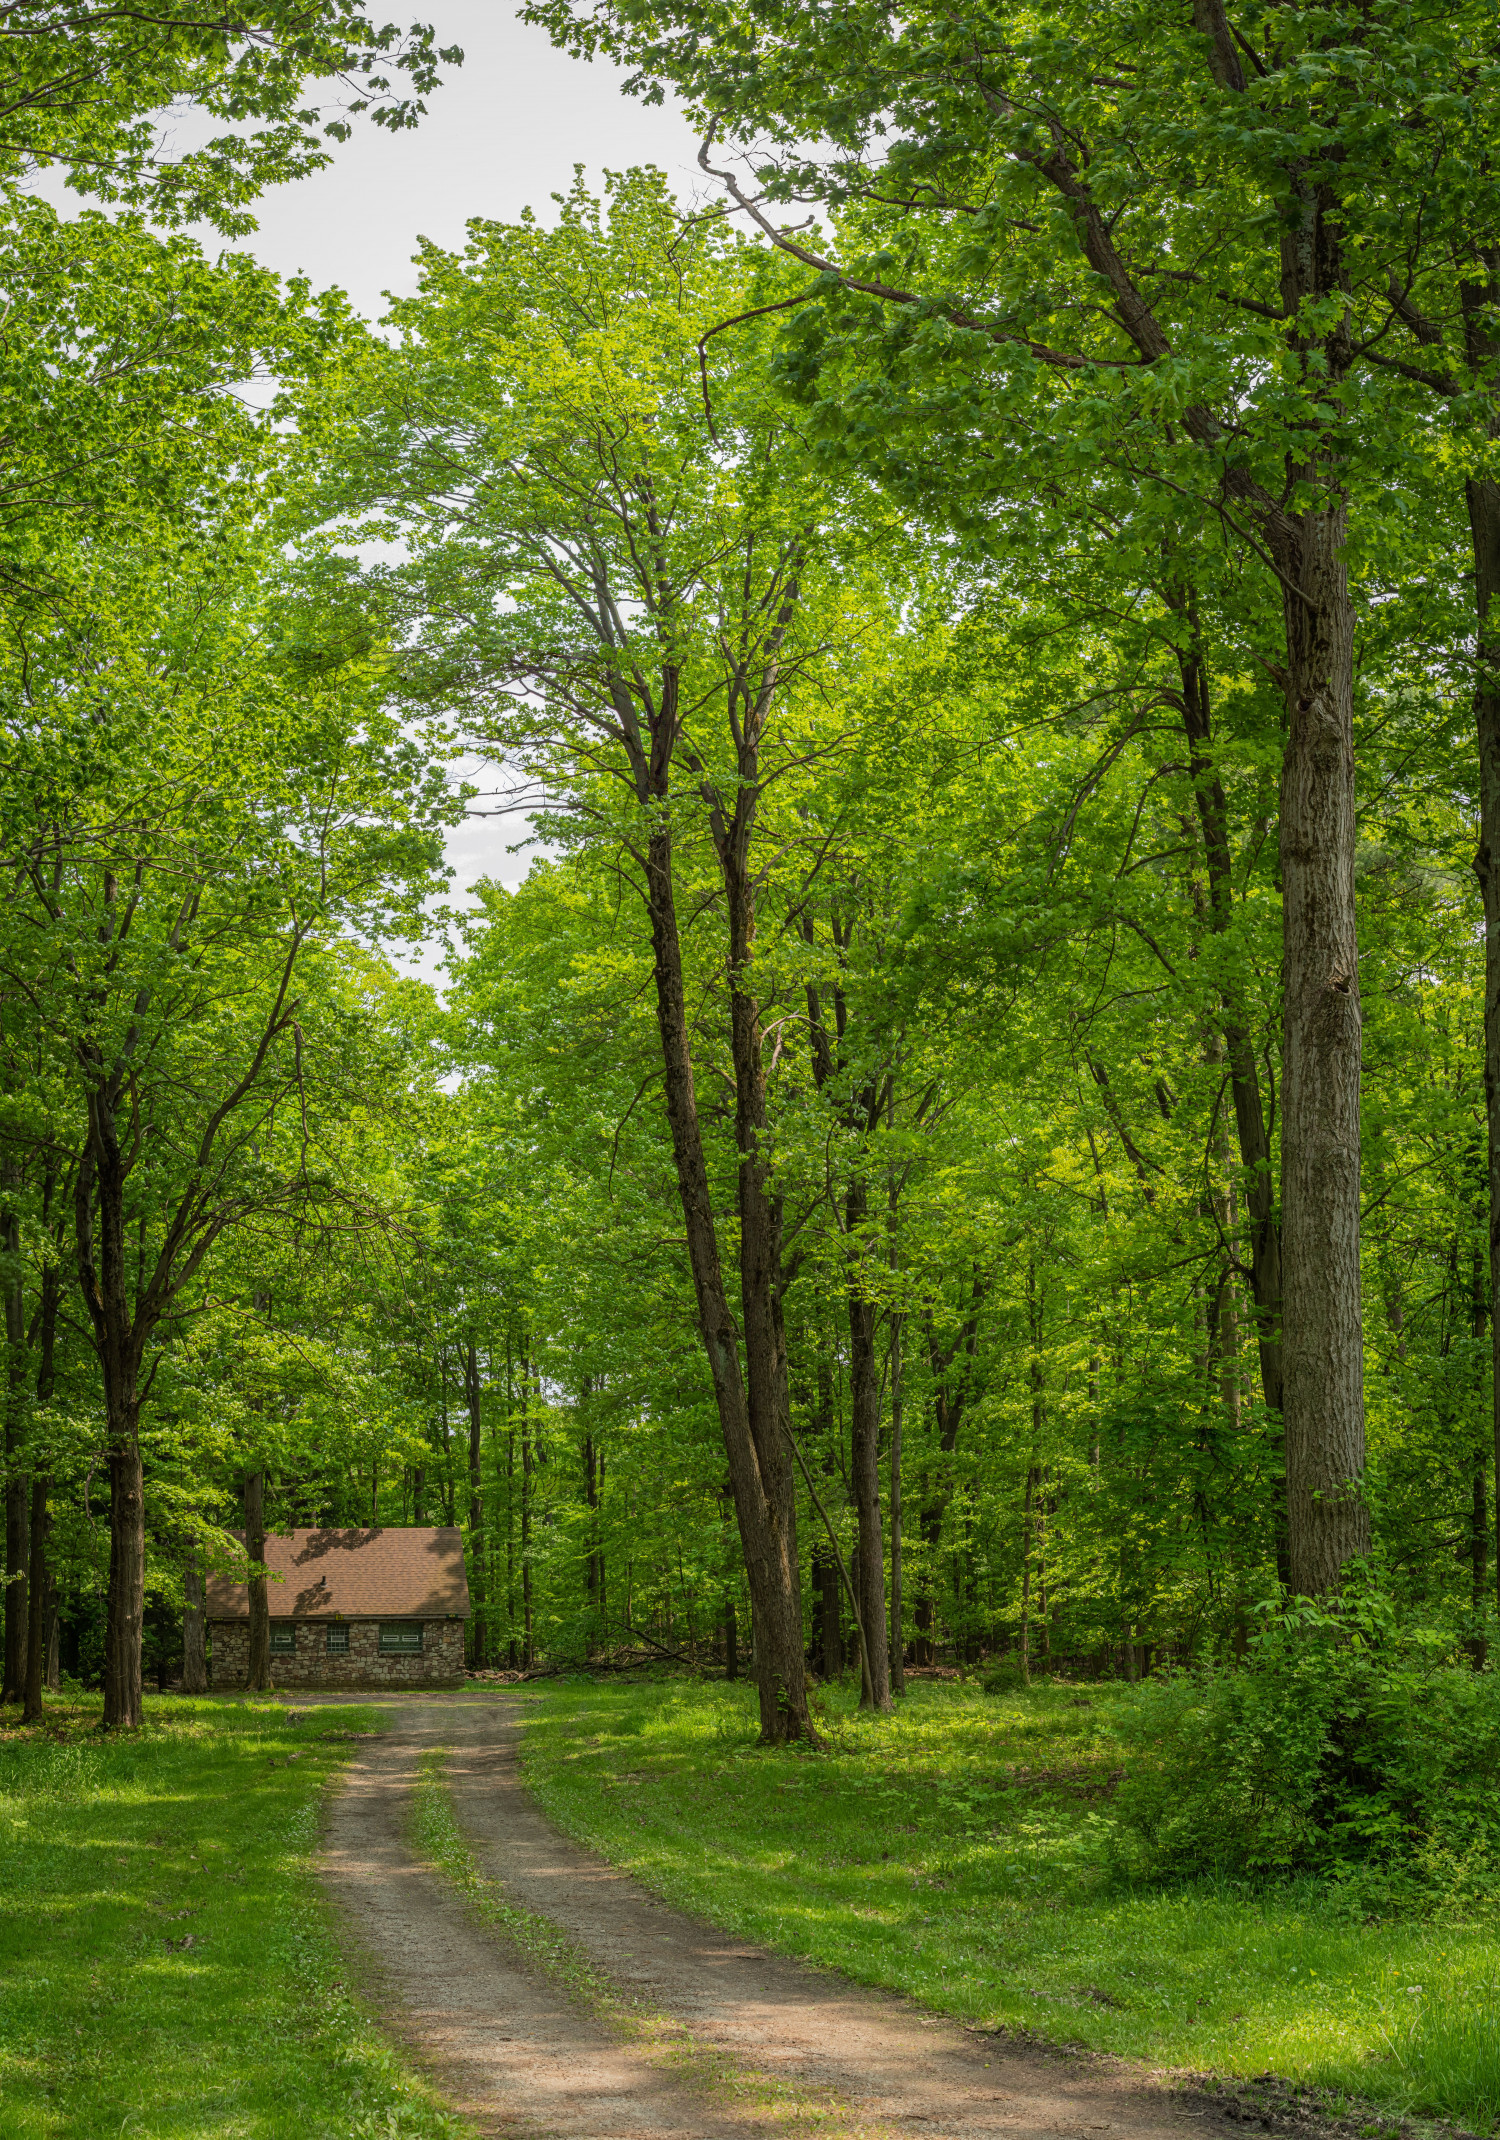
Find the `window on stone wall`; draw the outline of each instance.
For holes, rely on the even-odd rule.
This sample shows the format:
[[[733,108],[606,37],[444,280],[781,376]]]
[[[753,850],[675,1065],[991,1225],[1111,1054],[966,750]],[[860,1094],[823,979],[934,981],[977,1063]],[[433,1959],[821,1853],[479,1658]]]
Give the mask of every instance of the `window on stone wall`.
[[[347,1653],[349,1649],[349,1630],[347,1626],[330,1625],[326,1631],[326,1645],[328,1654]]]
[[[273,1624],[270,1630],[270,1650],[273,1655],[282,1654],[295,1654],[295,1629],[290,1626],[278,1626]]]
[[[423,1629],[421,1623],[397,1622],[381,1624],[379,1630],[379,1653],[384,1654],[408,1654],[421,1653],[423,1646]]]

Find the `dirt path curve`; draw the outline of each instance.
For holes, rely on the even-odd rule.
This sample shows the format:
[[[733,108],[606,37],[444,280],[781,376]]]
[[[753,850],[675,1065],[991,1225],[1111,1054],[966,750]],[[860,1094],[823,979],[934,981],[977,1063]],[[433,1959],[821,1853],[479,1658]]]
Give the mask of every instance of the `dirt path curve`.
[[[450,1697],[399,1703],[394,1728],[356,1761],[333,1809],[326,1864],[334,1895],[366,1946],[381,1958],[391,2025],[419,2050],[453,2098],[495,2132],[525,2127],[592,2140],[674,2134],[744,2140],[765,2118],[715,2106],[607,2031],[526,1969],[495,1936],[470,1927],[449,1890],[415,1863],[402,1837],[406,1805],[420,1751],[446,1745],[454,1808],[482,1866],[516,1901],[556,1922],[628,1996],[678,2023],[697,2044],[847,2107],[830,2122],[851,2131],[919,2132],[933,2140],[1083,2140],[1182,2140],[1189,2131],[1215,2138],[1233,2129],[1205,2105],[1159,2087],[1148,2073],[1112,2061],[1022,2049],[971,2034],[902,2000],[767,1953],[661,1904],[634,1880],[560,1835],[534,1806],[519,1780],[519,1709],[503,1699]]]

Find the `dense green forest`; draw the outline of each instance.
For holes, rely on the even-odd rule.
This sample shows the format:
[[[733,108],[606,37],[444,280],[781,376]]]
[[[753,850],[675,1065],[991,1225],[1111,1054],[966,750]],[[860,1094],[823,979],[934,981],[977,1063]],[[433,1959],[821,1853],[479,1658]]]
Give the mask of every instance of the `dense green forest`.
[[[1484,1679],[1496,1638],[1495,1314],[1500,1265],[1500,154],[1493,18],[1467,0],[890,9],[763,0],[536,0],[530,17],[702,119],[701,192],[636,169],[421,253],[419,289],[377,322],[252,260],[253,200],[334,153],[349,112],[415,125],[445,60],[428,32],[373,28],[356,0],[257,0],[230,24],[172,4],[141,20],[23,0],[0,64],[0,395],[4,398],[0,1261],[6,1309],[4,1694],[34,1717],[62,1671],[103,1688],[107,1723],[138,1723],[143,1681],[199,1671],[202,1583],[276,1526],[448,1522],[466,1533],[476,1670],[666,1654],[754,1679],[766,1740],[816,1733],[809,1683],[851,1671],[876,1712],[934,1663],[1123,1676],[1241,1662],[1293,1627],[1358,1627]],[[494,815],[496,878],[451,898],[444,835],[474,808]],[[179,99],[217,115],[223,137],[172,161],[152,116]],[[82,198],[59,211],[32,184],[67,172]],[[530,839],[525,881],[499,883],[506,844]]]

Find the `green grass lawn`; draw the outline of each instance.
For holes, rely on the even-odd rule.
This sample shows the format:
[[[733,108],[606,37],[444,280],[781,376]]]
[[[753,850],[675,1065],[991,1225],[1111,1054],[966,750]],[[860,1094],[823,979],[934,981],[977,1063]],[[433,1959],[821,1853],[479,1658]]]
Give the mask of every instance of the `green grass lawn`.
[[[310,1871],[323,1782],[350,1750],[350,1733],[381,1728],[379,1712],[350,1706],[289,1723],[284,1704],[150,1699],[142,1732],[104,1741],[96,1729],[97,1702],[53,1706],[40,1733],[0,1723],[0,2140],[178,2140],[339,2140],[392,2135],[429,2140],[470,2130],[440,2109],[365,2017],[351,1993]]]
[[[1336,1895],[1307,1881],[1241,1890],[1227,1884],[1132,1890],[1110,1872],[1103,1842],[1120,1755],[1114,1725],[1134,1693],[1128,1686],[1048,1687],[997,1697],[961,1686],[918,1684],[890,1721],[858,1720],[847,1689],[827,1696],[828,1751],[759,1750],[750,1689],[685,1681],[602,1687],[572,1679],[533,1695],[524,1751],[528,1781],[555,1820],[667,1896],[739,1933],[905,1993],[964,2019],[1224,2077],[1273,2073],[1360,2101],[1458,2121],[1487,2134],[1500,2120],[1500,1919],[1489,1907],[1444,1921],[1359,1922]]]

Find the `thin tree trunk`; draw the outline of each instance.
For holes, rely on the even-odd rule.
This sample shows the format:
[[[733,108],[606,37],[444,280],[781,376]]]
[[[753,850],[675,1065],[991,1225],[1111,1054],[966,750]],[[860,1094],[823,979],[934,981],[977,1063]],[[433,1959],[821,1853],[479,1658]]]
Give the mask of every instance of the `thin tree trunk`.
[[[482,1487],[482,1397],[475,1342],[471,1336],[465,1352],[465,1387],[468,1412],[469,1552],[473,1606],[472,1663],[477,1670],[487,1665],[487,1597],[485,1535]]]
[[[43,1715],[43,1689],[59,1685],[53,1655],[57,1617],[55,1583],[47,1554],[51,1521],[46,1504],[51,1480],[38,1468],[33,1474],[30,1526],[31,1562],[29,1580],[28,1642],[25,1693],[25,1720],[36,1721]],[[60,1271],[57,1263],[49,1260],[43,1265],[38,1324],[38,1367],[35,1393],[40,1406],[49,1403],[54,1390],[56,1325],[60,1303]],[[48,1176],[45,1205],[49,1213],[55,1176]]]
[[[90,1096],[90,1136],[75,1180],[75,1237],[80,1288],[90,1320],[103,1384],[106,1459],[110,1484],[110,1556],[107,1580],[102,1722],[105,1728],[138,1728],[142,1719],[141,1643],[144,1615],[145,1531],[143,1477],[139,1446],[138,1362],[150,1317],[132,1312],[127,1276],[124,1207],[125,1170],[109,1096],[98,1089]],[[95,1207],[98,1223],[96,1260]]]
[[[26,1683],[30,1481],[21,1466],[27,1357],[23,1285],[20,1267],[20,1224],[13,1207],[0,1216],[0,1247],[11,1269],[5,1287],[5,1321],[6,1349],[4,1452],[6,1472],[5,1495],[5,1552],[6,1562],[2,1702],[22,1702]],[[18,1185],[18,1169],[7,1163],[7,1187],[13,1194]]]
[[[914,1608],[917,1663],[930,1665],[935,1659],[934,1623],[937,1574],[944,1524],[952,1489],[951,1458],[955,1452],[971,1389],[980,1315],[990,1286],[976,1264],[972,1272],[969,1299],[958,1333],[947,1347],[940,1345],[932,1315],[925,1316],[927,1348],[933,1388],[934,1425],[940,1462],[929,1476],[920,1510],[919,1523],[928,1558],[925,1578]]]
[[[518,1668],[519,1658],[516,1630],[516,1512],[515,1504],[516,1434],[514,1426],[507,1424],[506,1482],[507,1628],[507,1656],[509,1669]],[[507,1339],[507,1421],[512,1417],[514,1398],[511,1340]]]
[[[890,1543],[891,1565],[890,1588],[890,1677],[892,1694],[900,1696],[906,1693],[904,1662],[903,1609],[903,1563],[902,1462],[903,1393],[902,1382],[901,1315],[893,1311],[891,1335],[891,1377],[892,1411],[890,1459]]]
[[[585,1504],[589,1511],[588,1551],[586,1556],[585,1575],[586,1611],[588,1624],[587,1645],[592,1646],[598,1639],[598,1605],[596,1535],[598,1497],[597,1493],[595,1448],[592,1436],[586,1433],[583,1441]]]
[[[1023,1552],[1019,1644],[1019,1663],[1023,1685],[1030,1686],[1030,1646],[1033,1510],[1037,1466],[1032,1463],[1027,1469],[1023,1505]]]
[[[183,1690],[185,1694],[204,1694],[208,1687],[205,1637],[204,1588],[199,1550],[195,1545],[188,1553],[183,1570],[184,1605],[183,1624]]]
[[[1030,1632],[1033,1552],[1037,1528],[1037,1489],[1043,1478],[1040,1460],[1044,1414],[1044,1379],[1042,1306],[1037,1283],[1035,1251],[1027,1263],[1026,1284],[1029,1347],[1028,1373],[1031,1407],[1031,1458],[1027,1471],[1024,1500],[1021,1636],[1021,1667],[1023,1684],[1030,1684]],[[1045,1616],[1045,1594],[1043,1590],[1043,1612]]]
[[[674,897],[670,832],[660,826],[650,834],[646,873],[666,1105],[701,1331],[725,1446],[751,1600],[762,1739],[814,1736],[807,1704],[796,1537],[796,1509],[780,1305],[780,1220],[765,1183],[763,1086],[759,1085],[759,1024],[746,990],[731,981],[738,1140],[742,1311],[746,1318],[746,1368],[742,1371],[738,1335],[725,1290],[697,1107]],[[736,899],[731,898],[731,960],[736,973],[748,955]]]
[[[522,1661],[524,1669],[530,1670],[535,1662],[533,1616],[532,1572],[530,1551],[533,1454],[529,1422],[530,1362],[523,1352],[522,1359],[522,1420],[520,1432],[522,1467],[522,1481],[520,1515],[520,1549],[523,1619]]]
[[[1471,1607],[1475,1624],[1466,1646],[1473,1670],[1484,1670],[1488,1647],[1483,1628],[1483,1617],[1487,1603],[1489,1536],[1488,1495],[1488,1434],[1475,1447],[1472,1460],[1470,1530],[1469,1542]],[[1488,1313],[1488,1257],[1481,1237],[1473,1238],[1469,1288],[1471,1329],[1476,1358],[1481,1353]]]
[[[46,1631],[51,1583],[46,1551],[49,1523],[47,1507],[48,1479],[38,1470],[32,1476],[29,1534],[30,1551],[28,1620],[23,1722],[33,1722],[42,1719],[46,1658]]]
[[[248,1583],[248,1649],[247,1690],[263,1691],[271,1685],[270,1636],[267,1577],[254,1571],[254,1566],[264,1562],[266,1540],[264,1516],[264,1470],[258,1469],[246,1474],[243,1483],[245,1546],[252,1568]]]
[[[1249,1224],[1252,1292],[1254,1298],[1262,1391],[1267,1408],[1278,1416],[1282,1411],[1281,1302],[1282,1281],[1280,1239],[1275,1214],[1271,1147],[1255,1050],[1242,1003],[1233,988],[1226,985],[1221,996],[1221,1026],[1228,1065]],[[1234,895],[1228,805],[1213,749],[1212,712],[1207,665],[1193,596],[1169,589],[1167,598],[1190,623],[1192,639],[1178,653],[1183,721],[1189,748],[1189,764],[1202,833],[1208,885],[1208,913],[1213,932],[1223,934],[1233,921]]]
[[[1482,897],[1485,948],[1484,1077],[1488,1139],[1488,1268],[1492,1379],[1492,1436],[1497,1485],[1493,1503],[1496,1528],[1495,1578],[1500,1603],[1500,482],[1489,475],[1467,480],[1466,501],[1474,556],[1477,635],[1474,704],[1478,756],[1480,835],[1474,865]],[[1483,255],[1484,278],[1461,285],[1467,357],[1471,371],[1486,376],[1500,352],[1500,341],[1489,321],[1500,286],[1500,252]],[[1488,424],[1492,438],[1500,435],[1500,408]]]
[[[864,1182],[856,1175],[846,1195],[846,1252],[853,1260],[847,1297],[850,1358],[851,1434],[850,1469],[858,1529],[859,1617],[867,1650],[867,1691],[860,1704],[882,1712],[891,1710],[888,1627],[884,1583],[884,1555],[881,1520],[879,1453],[880,1397],[876,1363],[876,1308],[861,1289],[858,1250],[851,1245],[861,1241],[868,1210]]]

